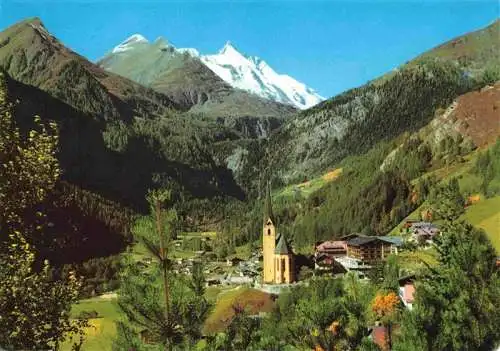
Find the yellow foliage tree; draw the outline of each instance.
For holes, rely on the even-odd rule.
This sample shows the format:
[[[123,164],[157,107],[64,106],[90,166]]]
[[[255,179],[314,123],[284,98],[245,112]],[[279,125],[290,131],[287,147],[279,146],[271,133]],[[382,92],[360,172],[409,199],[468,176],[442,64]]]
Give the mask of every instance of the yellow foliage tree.
[[[386,317],[391,317],[395,312],[400,302],[398,296],[392,291],[387,294],[377,294],[372,303],[372,310],[376,315],[379,319],[383,319]]]
[[[38,116],[35,117],[35,128],[29,132],[26,137],[22,136],[13,119],[12,112],[12,104],[7,101],[5,77],[0,72],[0,203],[2,207],[0,214],[0,229],[4,234],[8,228],[15,229],[25,229],[19,227],[22,221],[23,212],[27,210],[32,206],[42,201],[53,188],[59,176],[60,172],[55,152],[58,141],[55,124],[51,123],[44,125]]]
[[[41,269],[35,269],[37,260],[33,249],[27,239],[43,226],[24,220],[32,217],[33,207],[42,202],[54,187],[60,172],[55,153],[57,143],[56,126],[52,124],[44,125],[39,118],[35,118],[35,128],[25,135],[21,134],[13,119],[12,105],[7,102],[5,78],[0,71],[0,244],[0,311],[0,348],[20,350],[58,349],[61,342],[72,333],[81,334],[87,322],[70,320],[70,308],[77,299],[81,283],[72,273],[67,280],[53,281],[50,275],[48,262],[43,263]],[[43,213],[37,212],[35,217],[43,220]],[[40,220],[35,223],[44,223]]]
[[[372,302],[371,307],[372,310],[375,314],[378,320],[382,322],[387,332],[387,338],[384,345],[379,345],[385,350],[392,350],[392,329],[393,323],[397,313],[400,301],[397,295],[392,291],[386,294],[382,293],[378,293]]]

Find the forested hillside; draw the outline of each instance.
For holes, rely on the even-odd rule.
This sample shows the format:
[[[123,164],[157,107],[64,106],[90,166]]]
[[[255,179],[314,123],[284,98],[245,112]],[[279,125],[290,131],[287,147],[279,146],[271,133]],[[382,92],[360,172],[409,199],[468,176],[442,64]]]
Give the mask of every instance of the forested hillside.
[[[470,33],[454,40],[461,45],[448,44],[448,55],[441,54],[442,50],[435,49],[372,82],[329,99],[308,110],[302,112],[271,137],[268,161],[273,173],[272,177],[279,178],[286,183],[322,172],[347,156],[366,152],[379,141],[390,140],[405,131],[415,131],[427,124],[433,117],[436,109],[445,108],[458,96],[466,92],[496,81],[500,78],[500,58],[496,49],[498,45],[499,22],[498,21],[482,31]],[[467,61],[456,58],[467,56]]]
[[[467,66],[448,51],[451,56],[437,55],[441,50],[434,50],[369,84],[342,94],[303,112],[287,123],[264,143],[250,145],[253,157],[257,153],[262,165],[259,172],[254,172],[253,184],[263,184],[261,179],[271,179],[274,188],[279,189],[286,184],[295,185],[295,195],[288,198],[278,198],[278,216],[282,229],[293,237],[297,247],[310,247],[314,242],[355,232],[381,235],[388,232],[410,213],[418,208],[443,178],[421,177],[427,173],[452,166],[459,169],[475,148],[493,144],[500,133],[498,126],[498,88],[500,57],[490,50],[500,25],[496,22],[484,30],[455,39],[462,44],[460,50],[468,52]],[[327,183],[306,197],[302,196],[298,186],[312,179],[316,179],[329,170],[341,168],[343,172],[337,181]],[[247,213],[247,222],[256,221],[261,206],[257,203],[254,214]],[[258,231],[256,226],[246,225],[242,235]],[[245,154],[240,147],[239,154]],[[471,189],[463,189],[470,194]]]
[[[227,149],[213,146],[220,142],[232,144],[265,136],[281,125],[283,118],[294,109],[274,103],[261,104],[257,116],[250,110],[241,114],[227,115],[217,119],[202,113],[184,112],[190,107],[151,89],[142,86],[127,79],[105,71],[67,48],[47,31],[39,19],[29,19],[13,25],[0,34],[0,66],[5,71],[4,78],[9,101],[15,103],[15,116],[24,129],[28,128],[34,115],[57,122],[60,129],[60,146],[58,155],[63,171],[63,178],[69,182],[140,211],[145,211],[144,195],[149,188],[164,186],[169,183],[190,198],[231,197],[241,199],[245,198],[245,194],[226,165]],[[238,94],[232,94],[235,104],[239,105]]]

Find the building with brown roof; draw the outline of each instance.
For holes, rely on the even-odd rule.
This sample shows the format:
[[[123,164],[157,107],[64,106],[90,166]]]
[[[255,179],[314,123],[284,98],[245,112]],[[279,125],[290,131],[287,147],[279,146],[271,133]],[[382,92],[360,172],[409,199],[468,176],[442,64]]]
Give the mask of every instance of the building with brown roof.
[[[373,264],[384,259],[391,254],[398,254],[398,249],[403,243],[400,237],[392,236],[394,237],[388,236],[381,237],[356,235],[347,241],[347,256],[350,258],[355,259],[367,264]]]
[[[316,245],[315,252],[315,256],[318,256],[322,254],[332,257],[336,257],[345,256],[347,253],[347,242],[343,240],[337,241],[326,241]]]

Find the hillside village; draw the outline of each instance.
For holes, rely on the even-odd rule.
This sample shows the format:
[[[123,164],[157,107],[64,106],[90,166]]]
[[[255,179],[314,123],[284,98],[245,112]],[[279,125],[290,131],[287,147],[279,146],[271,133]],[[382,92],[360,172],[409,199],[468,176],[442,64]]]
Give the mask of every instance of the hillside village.
[[[272,208],[272,198],[268,189],[264,205],[264,218],[262,228],[262,239],[263,247],[257,248],[249,254],[247,259],[235,257],[221,261],[210,255],[211,249],[195,251],[195,257],[188,259],[178,259],[174,266],[175,271],[191,275],[195,264],[202,262],[206,276],[205,285],[209,288],[238,289],[251,287],[269,294],[273,299],[297,285],[307,285],[316,279],[327,279],[331,278],[342,279],[350,272],[368,284],[374,276],[372,272],[382,265],[391,256],[403,255],[408,252],[434,251],[434,239],[440,235],[439,226],[431,222],[415,219],[408,219],[402,222],[398,235],[372,236],[353,233],[333,240],[318,242],[314,245],[314,253],[305,260],[301,260],[301,266],[296,263],[297,257],[294,253],[293,247],[279,231]],[[415,265],[412,270],[403,270],[398,273],[398,299],[405,308],[412,310],[415,299],[415,285],[418,269]],[[387,339],[387,327],[376,324],[369,328],[370,338],[384,350]],[[254,318],[261,318],[267,314],[257,304],[254,308]],[[477,203],[482,200],[472,197],[467,204]],[[420,215],[428,220],[431,216],[427,210]],[[500,270],[500,255],[495,261]],[[210,236],[205,236],[203,241],[209,241]],[[304,274],[304,270],[312,273],[308,275]],[[255,302],[248,301],[249,306]]]

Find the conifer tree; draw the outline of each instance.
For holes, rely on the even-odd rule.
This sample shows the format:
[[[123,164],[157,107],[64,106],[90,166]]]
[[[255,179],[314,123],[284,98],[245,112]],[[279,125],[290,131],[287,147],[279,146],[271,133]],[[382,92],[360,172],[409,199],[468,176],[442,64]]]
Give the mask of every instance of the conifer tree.
[[[427,271],[416,283],[416,297],[413,310],[403,317],[402,332],[395,345],[395,350],[406,350],[410,347],[415,350],[491,350],[500,344],[500,330],[498,326],[500,322],[500,275],[495,263],[496,253],[485,234],[465,222],[448,222],[443,226],[441,237],[437,239],[436,247],[439,253],[439,265]]]
[[[168,250],[176,229],[176,212],[172,209],[163,210],[163,204],[169,202],[171,194],[167,191],[157,191],[150,193],[149,200],[151,207],[151,215],[138,220],[133,230],[136,240],[142,244],[150,255],[155,259],[156,263],[145,271],[139,268],[130,256],[126,259],[120,287],[118,303],[127,319],[117,323],[118,335],[113,347],[116,350],[130,349],[135,350],[184,350],[189,348],[201,338],[201,327],[211,307],[199,290],[199,282],[195,282],[191,279],[172,272]]]
[[[439,186],[435,188],[430,197],[429,202],[435,218],[440,218],[449,221],[458,219],[464,212],[465,201],[461,193],[457,179],[453,178],[445,185]]]

